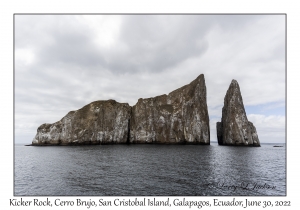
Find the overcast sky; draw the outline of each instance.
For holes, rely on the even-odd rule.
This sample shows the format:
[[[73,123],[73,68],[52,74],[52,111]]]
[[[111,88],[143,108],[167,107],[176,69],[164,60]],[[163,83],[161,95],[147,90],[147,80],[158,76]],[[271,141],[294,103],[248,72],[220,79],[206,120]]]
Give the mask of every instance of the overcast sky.
[[[248,119],[255,124],[261,143],[276,142],[285,142],[285,15],[279,15],[93,15],[15,15],[15,143],[30,143],[34,137],[38,126],[44,123],[53,123],[59,120],[72,110],[76,110],[93,101],[113,99],[119,102],[127,102],[131,105],[135,104],[139,98],[146,98],[168,93],[191,82],[200,74],[204,74],[206,82],[211,141],[216,141],[216,122],[220,121],[226,92],[232,79],[236,79],[239,83]]]

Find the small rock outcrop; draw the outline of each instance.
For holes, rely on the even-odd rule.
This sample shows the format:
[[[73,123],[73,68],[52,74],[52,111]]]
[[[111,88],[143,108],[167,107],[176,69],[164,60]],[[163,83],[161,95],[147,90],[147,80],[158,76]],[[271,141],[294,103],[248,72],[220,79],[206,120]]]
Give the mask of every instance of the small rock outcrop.
[[[238,82],[236,80],[232,80],[228,90],[224,99],[224,106],[222,110],[222,117],[221,122],[217,122],[216,126],[217,130],[218,145],[226,145],[247,146],[260,146],[260,144],[256,130],[256,129],[252,122],[248,121],[244,107],[242,97],[239,86]]]
[[[103,144],[124,143],[128,143],[128,136],[129,132],[128,129],[131,111],[131,107],[126,103],[119,103],[114,100],[110,100],[106,101],[96,101],[91,103],[76,111],[72,111],[70,112],[58,122],[51,124],[43,124],[37,129],[37,133],[31,144],[33,145],[73,145],[96,144]]]
[[[31,145],[69,145],[131,143],[146,143],[179,144],[183,143],[192,144],[210,144],[210,136],[209,119],[206,98],[206,88],[203,74],[189,84],[182,87],[168,94],[146,99],[139,99],[136,105],[132,107],[125,103],[119,103],[114,100],[102,101],[96,101],[91,103],[76,111],[71,111],[58,122],[51,124],[43,124],[37,129],[37,133]]]
[[[206,88],[204,75],[202,74],[188,85],[186,85],[166,95],[157,96],[153,98],[139,99],[136,105],[133,106],[130,124],[130,143],[157,143],[178,144],[182,143],[193,144],[210,144],[210,136],[209,119],[206,98]]]

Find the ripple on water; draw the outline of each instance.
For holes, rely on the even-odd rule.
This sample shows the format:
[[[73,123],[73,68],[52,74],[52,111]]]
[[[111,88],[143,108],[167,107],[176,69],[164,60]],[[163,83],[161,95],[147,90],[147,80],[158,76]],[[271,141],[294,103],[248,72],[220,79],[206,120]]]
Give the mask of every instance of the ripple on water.
[[[209,146],[193,145],[103,145],[95,146],[27,147],[19,145],[15,145],[15,195],[21,196],[30,195],[77,195],[118,196],[123,195],[132,196],[136,195],[145,196],[155,195],[160,196],[170,196],[174,195],[181,196],[210,195],[286,195],[285,148],[275,148],[271,145],[263,145],[259,148],[232,147],[220,146],[213,143]],[[275,186],[275,189],[262,189],[258,190],[242,189],[242,183],[253,187],[255,184]],[[238,186],[234,191],[232,186]]]

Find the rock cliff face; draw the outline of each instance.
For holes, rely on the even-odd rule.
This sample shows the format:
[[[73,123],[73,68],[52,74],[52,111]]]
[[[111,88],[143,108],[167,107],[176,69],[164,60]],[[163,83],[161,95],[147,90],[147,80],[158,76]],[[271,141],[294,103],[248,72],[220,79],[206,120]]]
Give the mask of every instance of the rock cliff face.
[[[139,99],[136,105],[132,109],[132,113],[130,127],[130,142],[135,143],[163,143],[176,144],[180,143],[201,144],[210,144],[210,136],[209,119],[206,100],[206,89],[204,75],[202,74],[188,85],[182,87],[172,92],[167,95],[163,95],[152,98],[143,99]]]
[[[133,143],[151,143],[174,144],[186,143],[191,144],[210,144],[210,138],[209,119],[206,100],[206,88],[203,74],[188,85],[182,87],[168,94],[146,99],[139,99],[136,105],[131,107],[126,103],[119,103],[113,100],[93,102],[76,111],[71,111],[58,122],[51,124],[43,124],[37,129],[37,133],[31,145],[70,145],[93,144]]]
[[[101,144],[124,143],[128,142],[128,136],[129,132],[128,129],[131,111],[131,107],[126,103],[119,103],[114,100],[109,100],[107,101],[96,101],[91,103],[76,111],[71,111],[59,121],[53,124],[43,124],[37,129],[37,133],[32,142],[33,145],[70,145],[93,144]]]
[[[250,146],[260,146],[260,144],[256,130],[255,126],[249,121],[248,121],[244,107],[242,98],[239,86],[236,80],[232,80],[228,90],[224,99],[224,106],[222,110],[222,117],[221,122],[217,122],[216,127],[217,125],[217,136],[219,145],[229,145]]]

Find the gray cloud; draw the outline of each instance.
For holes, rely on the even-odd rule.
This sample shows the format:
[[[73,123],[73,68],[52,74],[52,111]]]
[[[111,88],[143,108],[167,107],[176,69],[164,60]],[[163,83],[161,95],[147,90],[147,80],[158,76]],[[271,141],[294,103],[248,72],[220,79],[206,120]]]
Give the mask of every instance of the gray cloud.
[[[140,15],[136,16],[125,16],[121,30],[120,37],[122,37],[122,41],[130,50],[127,57],[122,56],[121,64],[125,64],[125,70],[134,72],[141,71],[161,72],[173,67],[191,57],[198,56],[205,52],[208,47],[208,43],[204,37],[210,27],[210,26],[205,20],[206,18],[199,16],[175,16],[169,15],[165,16],[147,15],[145,16]],[[120,63],[115,61],[111,68],[115,70],[114,65]]]

